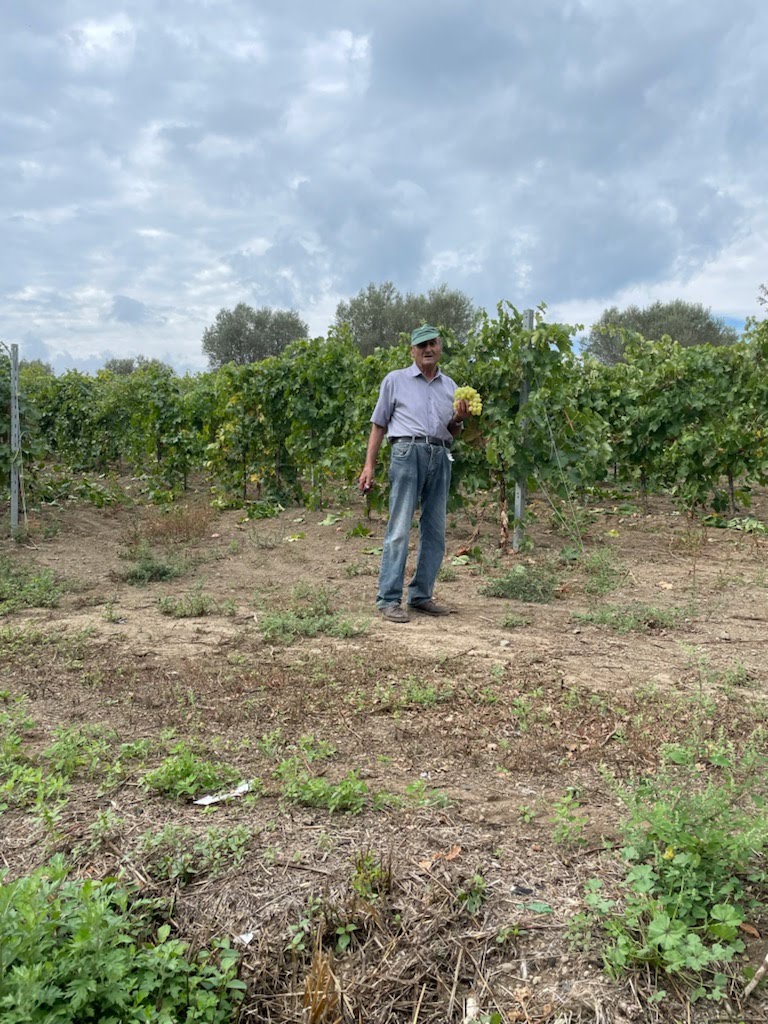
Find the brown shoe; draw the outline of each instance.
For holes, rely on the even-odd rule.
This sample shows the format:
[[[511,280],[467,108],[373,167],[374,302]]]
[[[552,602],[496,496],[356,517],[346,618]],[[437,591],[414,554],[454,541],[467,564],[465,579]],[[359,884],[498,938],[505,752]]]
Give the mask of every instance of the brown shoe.
[[[402,608],[400,604],[394,603],[383,606],[379,609],[383,618],[389,622],[400,623],[406,623],[410,621],[407,611]]]
[[[435,616],[445,616],[452,613],[451,609],[431,599],[425,601],[417,604],[409,604],[409,608],[428,615]]]

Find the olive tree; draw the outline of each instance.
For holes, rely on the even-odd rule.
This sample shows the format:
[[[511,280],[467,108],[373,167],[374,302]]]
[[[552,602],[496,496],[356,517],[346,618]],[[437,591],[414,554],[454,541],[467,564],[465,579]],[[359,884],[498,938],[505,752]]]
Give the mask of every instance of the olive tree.
[[[397,343],[400,335],[425,322],[450,330],[461,340],[465,340],[475,320],[477,312],[468,296],[457,290],[450,289],[444,284],[423,294],[408,293],[403,295],[391,281],[378,285],[371,283],[350,300],[340,302],[336,310],[334,326],[338,328],[348,325],[357,346],[364,355],[370,354],[375,348],[387,348]]]
[[[721,318],[714,317],[709,309],[700,304],[687,302],[683,300],[674,300],[669,302],[656,302],[644,308],[632,305],[621,311],[615,306],[604,310],[599,320],[593,325],[583,350],[605,364],[611,365],[623,361],[625,344],[622,330],[637,333],[650,340],[658,340],[666,334],[683,346],[706,344],[719,346],[732,344],[738,341],[738,333],[734,328],[727,326]]]
[[[214,324],[205,330],[202,340],[202,347],[209,360],[210,368],[215,369],[228,363],[243,365],[259,361],[270,356],[279,354],[290,342],[308,337],[308,326],[295,311],[274,310],[268,307],[262,307],[257,310],[241,302],[233,310],[221,309],[217,315]]]

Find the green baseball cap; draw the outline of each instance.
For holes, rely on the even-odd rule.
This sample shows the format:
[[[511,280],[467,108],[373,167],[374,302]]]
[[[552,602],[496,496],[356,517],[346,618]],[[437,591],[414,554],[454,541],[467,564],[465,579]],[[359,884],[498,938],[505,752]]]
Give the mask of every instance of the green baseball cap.
[[[431,340],[440,338],[440,331],[434,327],[427,324],[425,324],[411,332],[411,345],[413,346],[421,344]]]

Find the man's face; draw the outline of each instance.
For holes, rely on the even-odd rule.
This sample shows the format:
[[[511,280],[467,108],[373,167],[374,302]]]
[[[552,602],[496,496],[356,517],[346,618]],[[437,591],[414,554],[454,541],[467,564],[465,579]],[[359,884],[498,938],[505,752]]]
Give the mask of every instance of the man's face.
[[[411,351],[413,359],[420,371],[424,372],[435,369],[439,361],[442,350],[441,340],[439,337],[427,341],[420,344],[411,346]]]

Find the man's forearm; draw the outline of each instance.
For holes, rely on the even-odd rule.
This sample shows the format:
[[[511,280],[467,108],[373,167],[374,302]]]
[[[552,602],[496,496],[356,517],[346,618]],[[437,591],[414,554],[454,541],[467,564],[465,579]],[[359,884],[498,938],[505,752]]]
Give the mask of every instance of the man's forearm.
[[[372,424],[368,442],[365,463],[366,468],[372,470],[374,469],[383,440],[386,434],[386,427],[381,427],[376,424]]]

